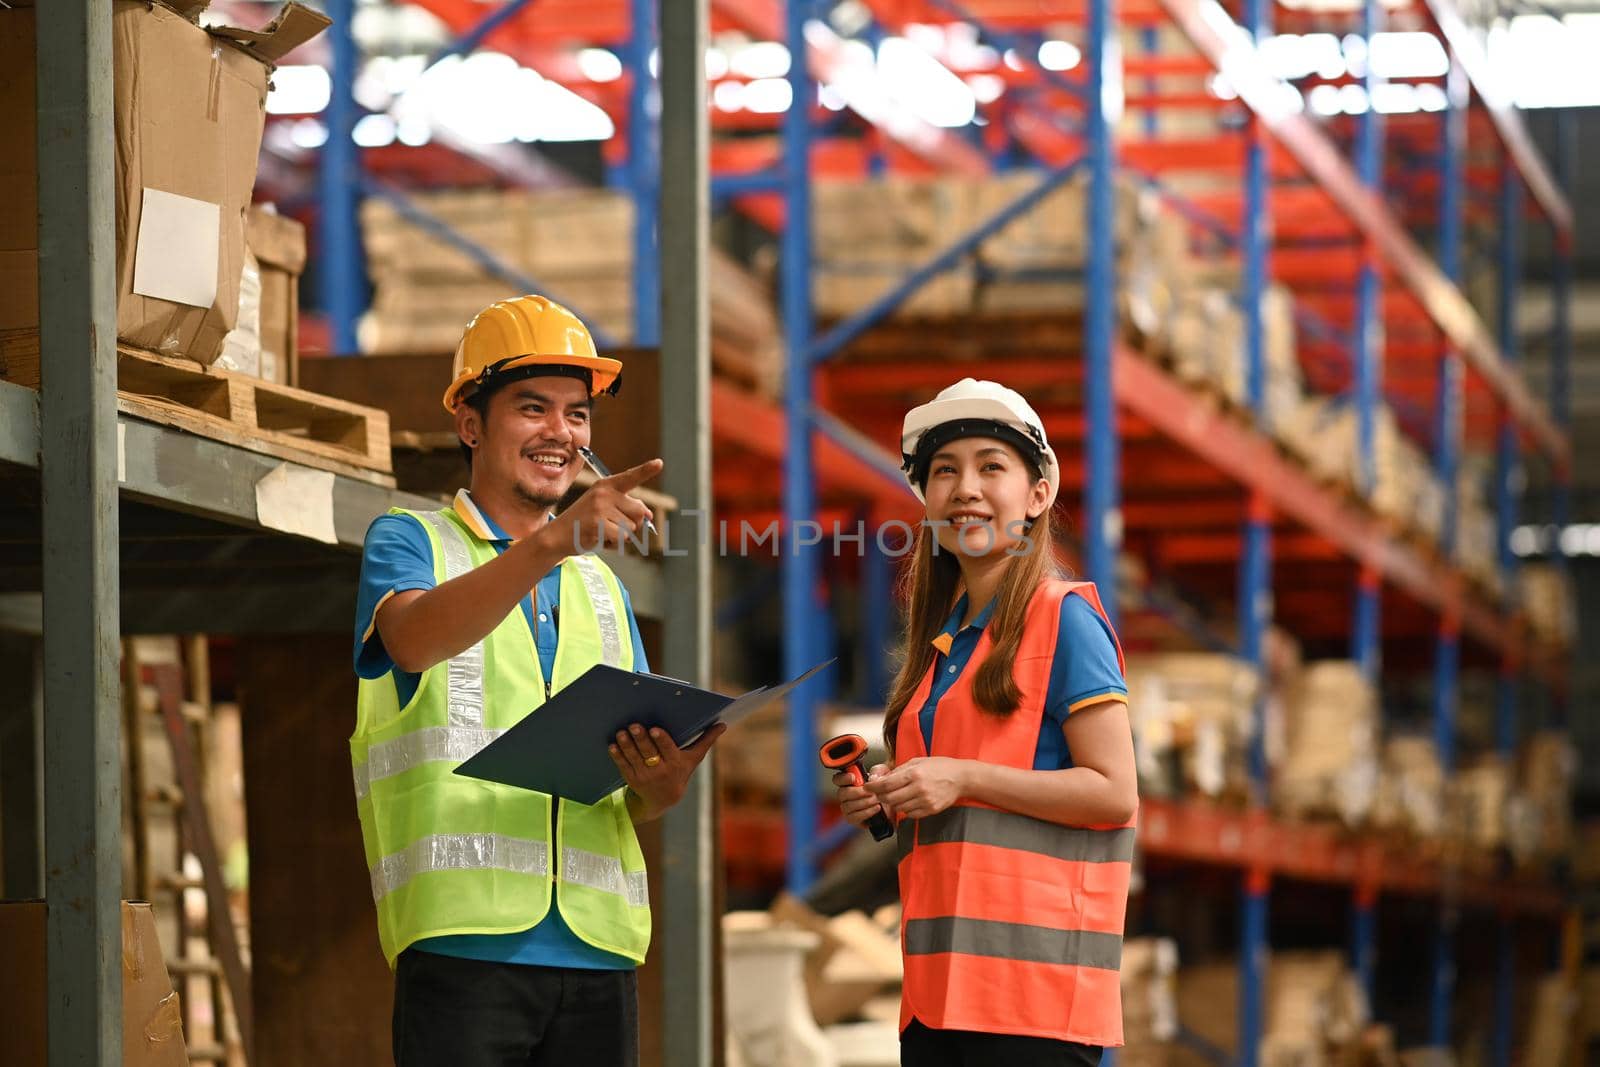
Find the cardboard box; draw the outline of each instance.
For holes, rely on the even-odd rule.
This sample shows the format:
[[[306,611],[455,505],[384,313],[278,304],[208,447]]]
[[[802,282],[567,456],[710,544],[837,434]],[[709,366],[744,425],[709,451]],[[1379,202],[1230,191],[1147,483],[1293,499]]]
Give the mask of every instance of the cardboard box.
[[[299,279],[306,262],[306,231],[299,222],[256,204],[249,209],[246,227],[246,245],[253,260],[257,284],[253,294],[248,285],[241,293],[240,328],[230,335],[230,341],[244,331],[246,317],[252,319],[254,327],[254,372],[267,381],[288,385],[298,385],[298,351],[297,347]]]
[[[173,0],[172,4],[117,0],[112,8],[116,162],[117,337],[131,345],[210,364],[237,319],[244,250],[245,212],[251,197],[263,127],[270,70],[284,54],[317,34],[329,23],[325,16],[292,2],[262,31],[215,26],[204,30],[195,22],[206,0]],[[0,10],[0,110],[11,117],[0,145],[7,191],[0,213],[0,331],[37,329],[37,171],[30,157],[37,130],[33,97],[33,15],[27,10]],[[36,277],[33,291],[25,283],[28,274]]]
[[[188,1067],[178,999],[165,966],[157,935],[153,910],[149,903],[125,901],[122,905],[123,1063],[128,1067]],[[44,1067],[46,1060],[46,904],[41,901],[0,903],[0,944],[6,945],[7,965],[0,969],[0,1032],[5,1035],[6,1063],[22,1067]]]

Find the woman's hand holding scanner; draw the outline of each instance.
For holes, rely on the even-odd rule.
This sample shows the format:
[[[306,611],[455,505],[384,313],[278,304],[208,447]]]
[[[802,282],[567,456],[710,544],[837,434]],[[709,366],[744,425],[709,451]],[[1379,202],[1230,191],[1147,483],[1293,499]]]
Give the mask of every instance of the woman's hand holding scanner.
[[[855,734],[846,734],[829,740],[820,747],[819,756],[823,766],[837,771],[833,780],[839,791],[842,812],[851,824],[868,829],[875,840],[882,841],[894,835],[894,829],[889,818],[889,809],[865,789],[869,779],[863,769],[863,759],[868,747],[865,738]],[[872,778],[887,772],[887,766],[879,765],[872,769]]]
[[[885,776],[873,778],[866,783],[865,789],[886,807],[908,818],[922,819],[938,814],[960,801],[967,793],[967,769],[972,761],[943,757],[920,757],[909,760]]]

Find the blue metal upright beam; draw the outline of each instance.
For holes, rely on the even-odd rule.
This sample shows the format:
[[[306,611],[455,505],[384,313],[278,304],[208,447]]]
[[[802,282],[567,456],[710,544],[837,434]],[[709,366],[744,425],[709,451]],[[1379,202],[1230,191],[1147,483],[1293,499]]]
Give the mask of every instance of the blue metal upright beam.
[[[1573,276],[1573,233],[1558,230],[1554,235],[1554,255],[1552,285],[1553,316],[1550,351],[1550,408],[1557,425],[1564,434],[1571,428],[1571,402],[1570,365],[1572,346],[1571,321],[1571,300]],[[1556,137],[1554,160],[1556,178],[1563,192],[1571,195],[1574,128],[1570,109],[1559,109],[1555,115]],[[1552,507],[1552,522],[1557,530],[1564,530],[1570,522],[1571,471],[1566,468],[1555,471]],[[1568,691],[1563,683],[1554,692],[1554,725],[1557,729],[1566,727]],[[1569,566],[1565,552],[1555,551],[1552,559],[1564,578],[1568,576]]]
[[[1374,997],[1377,961],[1376,892],[1366,886],[1358,887],[1354,898],[1351,918],[1350,939],[1351,969],[1369,1004],[1376,1008]]]
[[[879,706],[887,699],[889,682],[887,667],[890,651],[890,608],[893,601],[894,568],[889,556],[879,543],[876,531],[870,531],[864,550],[860,582],[860,662],[858,696],[864,705]]]
[[[1358,280],[1356,319],[1353,332],[1354,397],[1357,425],[1356,483],[1362,494],[1371,494],[1376,487],[1375,436],[1382,389],[1383,328],[1380,317],[1382,300],[1375,248],[1365,245]],[[1363,559],[1359,569],[1351,637],[1351,658],[1357,663],[1364,677],[1377,689],[1380,666],[1380,580],[1375,566]],[[1358,175],[1365,186],[1381,199],[1383,180],[1383,132],[1377,110],[1370,106],[1357,118],[1356,159]],[[1380,80],[1370,61],[1372,41],[1381,28],[1382,10],[1380,0],[1364,0],[1359,28],[1368,45],[1364,82],[1369,102]]]
[[[1085,562],[1088,578],[1098,584],[1108,612],[1116,612],[1116,565],[1122,538],[1119,477],[1119,442],[1112,377],[1116,326],[1115,155],[1112,126],[1120,116],[1108,114],[1108,107],[1123,98],[1114,0],[1089,0],[1086,48],[1088,68],[1086,122],[1089,176],[1086,226],[1089,236],[1085,329],[1086,483],[1084,493],[1085,529]]]
[[[327,31],[331,55],[329,103],[326,110],[327,139],[321,150],[319,172],[321,267],[321,299],[330,324],[332,344],[337,355],[352,355],[358,352],[357,324],[364,309],[364,281],[358,212],[361,159],[353,135],[358,111],[353,90],[360,62],[352,30],[356,0],[326,0],[324,10],[333,21]]]
[[[1265,313],[1270,232],[1266,129],[1258,117],[1252,114],[1246,136],[1244,217],[1240,243],[1243,269],[1243,290],[1239,295],[1245,319],[1245,385],[1247,401],[1259,428],[1267,432],[1271,420],[1268,406]],[[1271,620],[1271,513],[1264,497],[1253,493],[1247,507],[1237,593],[1240,656],[1255,669],[1262,682],[1254,699],[1248,767],[1251,804],[1266,804],[1268,775],[1265,740],[1265,634]],[[1253,1067],[1258,1062],[1265,1003],[1266,972],[1269,965],[1268,924],[1270,884],[1264,872],[1248,871],[1241,899],[1241,968],[1238,1005],[1239,1065]],[[1257,44],[1270,35],[1270,0],[1246,0],[1244,7],[1245,28]]]
[[[640,347],[654,347],[660,344],[660,314],[661,274],[657,238],[659,207],[659,156],[660,100],[651,58],[657,51],[656,0],[630,0],[631,32],[627,52],[630,79],[628,126],[628,183],[634,206],[633,310],[634,344]]]
[[[1469,92],[1465,72],[1452,57],[1446,81],[1447,106],[1441,117],[1438,255],[1442,272],[1453,282],[1459,283],[1461,274],[1462,214]],[[1440,543],[1447,556],[1453,557],[1457,540],[1458,510],[1457,471],[1462,429],[1463,370],[1459,354],[1448,347],[1441,355],[1438,368],[1434,445],[1434,469],[1443,489],[1445,504]],[[1459,619],[1450,611],[1437,619],[1433,676],[1433,732],[1440,765],[1448,776],[1454,767],[1460,655]],[[1456,907],[1449,899],[1439,913],[1433,936],[1429,1020],[1430,1044],[1440,1048],[1449,1046],[1455,983]]]
[[[1266,978],[1269,961],[1268,937],[1269,879],[1264,871],[1250,870],[1246,874],[1241,896],[1241,923],[1239,993],[1237,1016],[1239,1038],[1236,1067],[1257,1067],[1260,1057],[1260,1045],[1264,1015]]]
[[[1523,206],[1522,189],[1515,167],[1508,160],[1503,163],[1499,204],[1499,263],[1498,340],[1503,357],[1510,366],[1520,361],[1516,309],[1518,271],[1520,267],[1520,226]],[[1516,489],[1517,442],[1510,414],[1502,410],[1498,434],[1495,495],[1498,556],[1502,576],[1507,584],[1508,600],[1514,593],[1512,584],[1516,559],[1510,548],[1510,534],[1516,521]],[[1514,989],[1514,945],[1508,920],[1503,920],[1498,949],[1495,1011],[1492,1042],[1496,1067],[1509,1065],[1513,1023],[1511,1005]],[[1496,739],[1498,751],[1507,761],[1514,756],[1518,733],[1519,663],[1509,656],[1502,663],[1496,692]]]
[[[1521,259],[1521,225],[1524,206],[1523,187],[1513,163],[1508,159],[1502,162],[1501,185],[1499,197],[1498,274],[1498,340],[1502,356],[1509,367],[1521,363],[1517,316],[1517,305]],[[1502,411],[1498,433],[1496,473],[1496,507],[1498,559],[1509,597],[1517,559],[1511,550],[1510,535],[1518,520],[1518,448],[1515,424],[1508,411]]]
[[[1497,957],[1495,975],[1490,1067],[1511,1067],[1514,1032],[1514,1013],[1516,950],[1515,923],[1509,915],[1500,915],[1497,925]]]
[[[811,415],[812,375],[811,205],[809,105],[816,92],[805,61],[807,50],[804,27],[811,8],[810,0],[787,0],[785,7],[786,43],[792,58],[787,77],[793,98],[783,121],[786,220],[781,243],[781,296],[786,355],[784,406],[786,421],[782,498],[786,540],[783,573],[784,659],[787,676],[795,677],[821,660],[817,596],[820,568],[815,546],[801,545],[800,522],[814,520],[816,504]],[[817,799],[807,784],[816,780],[815,701],[807,686],[791,694],[788,711],[790,788],[787,805],[787,881],[790,891],[802,893],[814,879],[815,865],[810,846],[816,835]]]

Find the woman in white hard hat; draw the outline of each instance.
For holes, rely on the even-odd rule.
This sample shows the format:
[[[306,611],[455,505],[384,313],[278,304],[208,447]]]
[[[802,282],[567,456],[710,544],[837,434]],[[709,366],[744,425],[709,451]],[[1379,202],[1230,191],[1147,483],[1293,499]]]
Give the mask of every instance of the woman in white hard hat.
[[[882,806],[897,823],[905,973],[901,1017],[902,1064],[1098,1064],[1103,1048],[1122,1044],[1119,967],[1137,804],[1136,776],[1120,647],[1093,584],[1065,580],[1056,561],[1051,514],[1059,486],[1059,466],[1036,413],[1019,394],[996,383],[965,379],[906,415],[901,442],[907,477],[927,509],[907,578],[907,649],[888,703],[884,730],[894,767],[878,766],[863,789],[836,778],[845,817],[861,826]]]

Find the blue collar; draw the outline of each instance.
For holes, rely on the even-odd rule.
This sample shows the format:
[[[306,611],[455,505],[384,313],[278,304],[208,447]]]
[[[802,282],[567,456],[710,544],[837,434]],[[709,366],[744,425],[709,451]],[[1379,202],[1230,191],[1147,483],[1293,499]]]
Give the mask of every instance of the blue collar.
[[[479,540],[498,542],[508,542],[513,539],[489,516],[476,506],[467,489],[463,488],[458,491],[452,508]]]
[[[962,622],[968,609],[968,595],[963,592],[935,641],[943,644],[952,640],[962,628]],[[995,598],[991,598],[972,623],[971,628],[980,632],[985,629],[992,616],[995,606]]]

